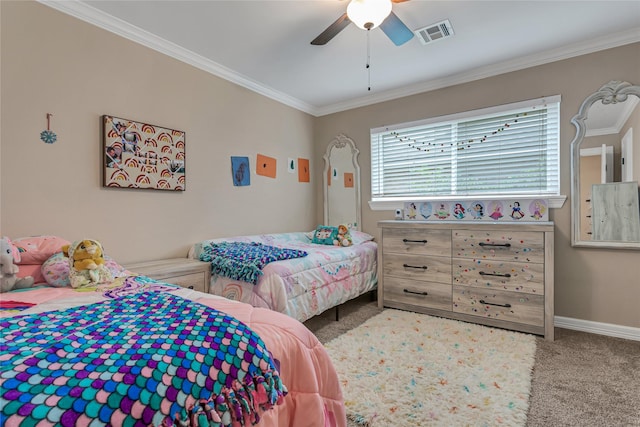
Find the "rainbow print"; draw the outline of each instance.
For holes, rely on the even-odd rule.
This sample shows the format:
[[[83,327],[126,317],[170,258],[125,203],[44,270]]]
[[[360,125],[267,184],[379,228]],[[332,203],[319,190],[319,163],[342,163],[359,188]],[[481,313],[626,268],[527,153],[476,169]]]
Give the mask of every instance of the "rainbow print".
[[[146,124],[143,124],[141,128],[142,132],[149,134],[155,134],[156,132],[154,126]]]
[[[173,139],[170,134],[166,133],[161,133],[158,137],[158,141],[162,143],[173,145]]]
[[[103,134],[104,160],[103,186],[121,188],[143,188],[178,191],[184,191],[186,182],[185,171],[185,132],[107,115],[103,116],[104,130]]]
[[[138,161],[135,157],[133,157],[128,159],[124,162],[125,166],[136,168],[138,168],[140,165]]]

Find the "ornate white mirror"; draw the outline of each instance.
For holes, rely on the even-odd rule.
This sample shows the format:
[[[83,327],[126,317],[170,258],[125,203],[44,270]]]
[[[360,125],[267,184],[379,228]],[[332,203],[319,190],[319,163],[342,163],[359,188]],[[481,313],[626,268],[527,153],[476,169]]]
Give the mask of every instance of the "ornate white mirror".
[[[361,226],[360,185],[360,169],[357,158],[359,153],[353,140],[344,135],[340,134],[330,142],[323,157],[325,164],[323,177],[324,199],[324,224],[336,226],[342,224],[350,225],[351,228],[359,230]]]
[[[586,247],[640,249],[640,209],[639,202],[640,154],[640,87],[627,82],[611,81],[585,99],[578,112],[571,121],[576,127],[576,135],[571,144],[571,175],[572,245]]]

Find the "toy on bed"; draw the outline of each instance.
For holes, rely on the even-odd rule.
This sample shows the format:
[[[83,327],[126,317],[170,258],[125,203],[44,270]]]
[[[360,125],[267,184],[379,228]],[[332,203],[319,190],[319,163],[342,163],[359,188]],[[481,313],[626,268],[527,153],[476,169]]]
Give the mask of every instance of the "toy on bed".
[[[33,277],[29,276],[21,278],[16,277],[19,271],[19,267],[15,263],[20,262],[20,253],[17,247],[13,245],[8,237],[4,237],[0,239],[0,292],[8,292],[15,289],[22,289],[30,287],[33,285],[34,281]]]
[[[347,247],[352,245],[352,239],[348,227],[344,225],[339,225],[337,229],[338,232],[334,241],[334,245],[339,246]]]
[[[71,286],[74,288],[96,284],[105,283],[113,281],[113,277],[110,271],[106,268],[102,245],[98,241],[91,239],[83,239],[85,240],[76,241],[69,245],[65,245],[62,249],[65,256],[69,257],[69,278]]]

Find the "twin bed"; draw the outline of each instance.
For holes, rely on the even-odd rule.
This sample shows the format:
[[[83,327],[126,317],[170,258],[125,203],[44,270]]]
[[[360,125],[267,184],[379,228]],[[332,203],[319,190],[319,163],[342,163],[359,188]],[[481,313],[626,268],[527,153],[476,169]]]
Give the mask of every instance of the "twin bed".
[[[313,243],[313,232],[307,233],[300,232],[243,236],[205,240],[194,245],[189,252],[189,258],[200,259],[210,245],[225,242],[254,243],[307,252],[306,256],[274,262],[265,265],[255,284],[221,275],[212,273],[209,292],[233,300],[244,302],[256,307],[262,307],[286,314],[302,322],[331,308],[377,288],[377,246],[371,235],[353,229],[351,233],[352,245],[347,247]]]
[[[213,275],[210,290],[220,295],[207,294],[161,282],[122,269],[113,272],[114,281],[86,288],[36,286],[31,289],[0,294],[4,310],[0,314],[3,339],[0,345],[0,419],[3,426],[75,425],[172,426],[236,426],[257,424],[267,426],[317,425],[322,426],[346,426],[346,414],[339,380],[329,357],[321,343],[300,322],[376,287],[376,245],[367,234],[355,232],[353,246],[344,248],[312,244],[305,233],[238,237],[232,240],[276,245],[306,252],[307,256],[267,264],[254,284]],[[191,257],[198,258],[209,243],[228,239],[196,243],[190,252]]]

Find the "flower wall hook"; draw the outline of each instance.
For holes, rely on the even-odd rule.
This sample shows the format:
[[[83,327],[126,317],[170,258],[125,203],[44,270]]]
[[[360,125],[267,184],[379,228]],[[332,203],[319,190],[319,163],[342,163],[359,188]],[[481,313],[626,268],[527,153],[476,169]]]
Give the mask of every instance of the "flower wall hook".
[[[49,144],[55,143],[57,139],[57,135],[54,132],[50,130],[50,118],[54,115],[50,113],[46,113],[47,121],[47,130],[41,132],[40,137],[41,140],[46,143]]]

